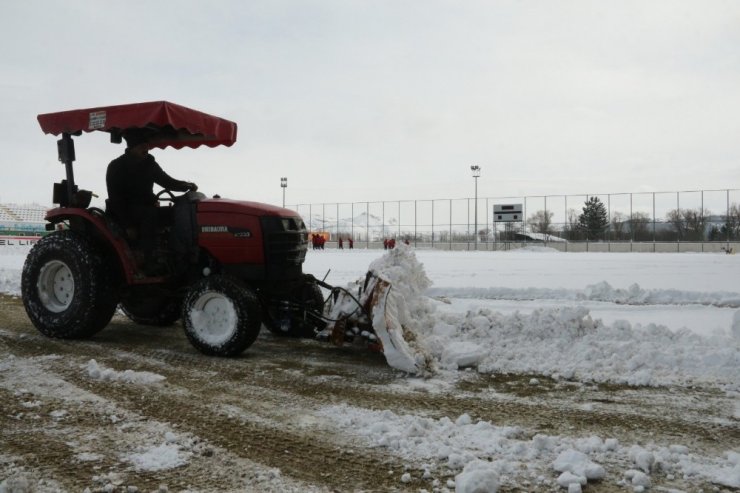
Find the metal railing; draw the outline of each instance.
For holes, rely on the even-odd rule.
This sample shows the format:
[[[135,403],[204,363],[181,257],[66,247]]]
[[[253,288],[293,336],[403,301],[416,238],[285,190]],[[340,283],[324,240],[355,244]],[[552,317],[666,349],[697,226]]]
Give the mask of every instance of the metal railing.
[[[302,216],[311,231],[324,233],[331,242],[351,237],[357,246],[382,247],[383,240],[389,238],[435,248],[453,249],[468,248],[478,242],[477,248],[487,250],[505,248],[510,244],[538,242],[559,248],[573,250],[581,248],[599,249],[598,244],[640,243],[665,244],[693,243],[729,245],[740,240],[740,189],[724,189],[669,192],[647,192],[478,198],[478,225],[474,223],[475,198],[304,204],[287,205]],[[579,220],[590,197],[597,197],[606,213],[598,227],[586,228]],[[521,203],[523,216],[521,222],[494,222],[493,205]],[[654,245],[652,251],[662,250]]]

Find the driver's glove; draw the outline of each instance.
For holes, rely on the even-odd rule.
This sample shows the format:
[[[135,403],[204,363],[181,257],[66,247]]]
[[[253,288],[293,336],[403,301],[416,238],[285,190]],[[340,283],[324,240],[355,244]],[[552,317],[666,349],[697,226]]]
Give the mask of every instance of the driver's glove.
[[[191,182],[187,182],[187,186],[189,191],[191,192],[195,192],[198,190],[198,186],[195,183]]]

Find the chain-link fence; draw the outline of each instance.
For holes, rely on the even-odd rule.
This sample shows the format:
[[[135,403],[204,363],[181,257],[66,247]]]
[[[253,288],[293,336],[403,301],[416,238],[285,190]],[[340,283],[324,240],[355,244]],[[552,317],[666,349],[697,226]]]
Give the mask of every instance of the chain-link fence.
[[[392,238],[422,247],[446,249],[506,249],[516,245],[531,243],[545,243],[549,246],[568,251],[591,250],[604,251],[714,251],[735,249],[740,239],[740,189],[654,192],[447,199],[341,203],[300,204],[289,207],[301,214],[311,231],[322,234],[331,243],[352,238],[357,247],[383,248],[383,240]],[[514,205],[519,214],[514,217],[494,214],[494,206]]]

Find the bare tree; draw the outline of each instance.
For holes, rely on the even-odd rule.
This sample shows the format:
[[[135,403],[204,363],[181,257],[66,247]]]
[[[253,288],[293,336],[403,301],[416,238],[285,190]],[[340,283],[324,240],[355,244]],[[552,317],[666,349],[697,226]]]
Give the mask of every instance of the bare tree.
[[[729,239],[731,240],[740,238],[740,204],[734,203],[729,207],[728,214],[725,219],[725,223],[722,227],[720,231],[722,235],[723,239]]]
[[[578,213],[575,209],[571,208],[567,210],[567,220],[563,227],[563,237],[569,240],[575,240],[579,239],[578,222]]]
[[[699,241],[704,239],[705,235],[705,225],[708,218],[711,214],[709,210],[705,209],[673,209],[667,213],[666,218],[671,224],[678,235],[679,240]]]
[[[552,219],[554,215],[554,212],[542,210],[538,210],[529,217],[528,224],[532,232],[536,233],[549,234],[553,234]]]
[[[626,218],[624,214],[616,210],[611,216],[610,226],[611,234],[612,239],[619,240],[625,239],[625,234],[624,230]]]
[[[649,213],[637,211],[632,213],[632,216],[630,222],[630,228],[632,235],[632,239],[638,241],[645,241],[651,239],[649,232],[649,225],[651,221]]]

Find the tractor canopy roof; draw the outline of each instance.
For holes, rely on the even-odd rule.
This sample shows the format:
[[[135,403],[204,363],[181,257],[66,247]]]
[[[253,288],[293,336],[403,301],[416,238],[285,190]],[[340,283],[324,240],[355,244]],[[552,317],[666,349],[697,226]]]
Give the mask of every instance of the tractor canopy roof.
[[[170,146],[179,149],[183,147],[195,148],[204,145],[211,147],[222,145],[230,146],[236,141],[237,125],[233,122],[176,104],[164,101],[149,102],[83,109],[37,115],[37,119],[44,133],[56,135],[64,134],[79,135],[83,132],[102,131],[111,133],[111,141],[120,142],[124,131],[134,129],[146,129],[151,132],[150,143],[153,147],[163,148]]]

